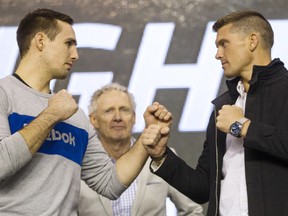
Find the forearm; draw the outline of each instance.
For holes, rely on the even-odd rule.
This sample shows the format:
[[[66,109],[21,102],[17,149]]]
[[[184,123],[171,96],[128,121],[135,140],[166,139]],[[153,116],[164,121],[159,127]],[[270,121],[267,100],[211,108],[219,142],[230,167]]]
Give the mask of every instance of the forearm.
[[[5,179],[13,175],[24,166],[27,162],[31,160],[32,156],[28,149],[22,136],[18,133],[14,133],[14,134],[8,137],[2,139],[0,143],[0,180]]]
[[[51,131],[54,126],[58,121],[58,118],[47,110],[45,110],[39,114],[33,121],[21,129],[19,132],[21,134],[25,141],[31,153],[31,154],[35,154],[41,146],[42,144],[49,135]]]
[[[117,161],[116,166],[116,170],[119,178],[122,184],[126,186],[129,186],[138,175],[142,169],[148,157],[148,155],[145,149],[142,144],[141,139],[141,135],[140,137],[128,152],[121,156]]]

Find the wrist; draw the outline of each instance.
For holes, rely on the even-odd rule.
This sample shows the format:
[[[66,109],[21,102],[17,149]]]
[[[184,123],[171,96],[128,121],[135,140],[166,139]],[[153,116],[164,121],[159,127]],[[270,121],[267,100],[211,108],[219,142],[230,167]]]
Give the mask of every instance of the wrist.
[[[251,122],[249,119],[248,121],[246,121],[243,125],[241,132],[241,137],[245,138],[249,127]]]
[[[167,150],[167,146],[165,150],[165,151],[162,155],[158,157],[154,157],[150,156],[153,161],[158,162],[159,162],[166,158],[168,151]]]
[[[229,131],[229,133],[233,136],[237,138],[244,137],[245,137],[246,133],[246,132],[243,131],[243,127],[246,122],[250,120],[244,117],[240,119],[231,124]]]

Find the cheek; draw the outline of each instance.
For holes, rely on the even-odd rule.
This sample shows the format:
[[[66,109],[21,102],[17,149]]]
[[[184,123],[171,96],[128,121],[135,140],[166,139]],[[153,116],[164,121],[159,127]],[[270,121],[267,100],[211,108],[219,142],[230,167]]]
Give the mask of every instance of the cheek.
[[[249,53],[248,54],[249,50],[247,53],[247,47],[246,49],[245,44],[239,44],[239,45],[231,47],[229,50],[228,57],[230,56],[232,58],[236,61],[238,60],[239,61],[243,61],[246,57],[247,59],[247,57]]]
[[[106,126],[106,121],[108,120],[101,118],[97,117],[99,118],[94,118],[92,122],[92,125],[97,129],[99,129],[100,127],[103,128],[101,127],[106,127],[105,124]]]
[[[131,121],[131,118],[128,122],[127,127],[128,125],[130,132],[132,130],[135,124],[135,120],[133,118]]]
[[[109,126],[110,125],[102,124],[97,128],[96,129],[102,134],[107,134],[105,135],[112,133],[110,132],[111,130]]]
[[[239,64],[240,63],[243,61],[243,56],[244,54],[238,51],[232,50],[232,51],[230,50],[226,52],[226,58],[228,59],[228,63],[229,62],[231,67],[237,67]]]
[[[234,67],[239,70],[240,70],[249,64],[250,60],[250,59],[247,53],[236,53],[238,54],[234,56],[233,62],[232,66],[234,63]]]
[[[95,126],[96,124],[99,129],[99,127],[104,128],[109,128],[109,122],[111,121],[109,121],[105,119],[105,120],[102,119],[98,121],[95,121]]]

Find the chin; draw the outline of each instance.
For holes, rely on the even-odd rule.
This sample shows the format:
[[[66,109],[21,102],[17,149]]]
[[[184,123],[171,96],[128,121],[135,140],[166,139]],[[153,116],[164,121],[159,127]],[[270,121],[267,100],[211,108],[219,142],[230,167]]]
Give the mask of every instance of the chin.
[[[66,78],[68,74],[68,73],[63,74],[65,73],[61,74],[58,74],[55,78],[55,79],[59,79],[62,80]]]
[[[235,74],[228,73],[224,71],[224,76],[228,79],[232,79],[236,77]]]
[[[112,136],[114,137],[114,139],[118,140],[122,140],[127,138],[128,137],[122,134],[119,134],[117,135]]]

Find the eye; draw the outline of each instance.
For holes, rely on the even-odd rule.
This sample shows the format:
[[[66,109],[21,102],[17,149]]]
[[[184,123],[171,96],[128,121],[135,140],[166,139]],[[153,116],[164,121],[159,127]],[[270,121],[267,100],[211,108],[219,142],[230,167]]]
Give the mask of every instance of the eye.
[[[75,46],[77,45],[75,40],[68,40],[70,41],[66,41],[66,44],[68,47]]]
[[[228,45],[228,41],[226,40],[220,40],[217,45],[216,47],[219,48],[219,47],[222,48],[226,48]]]
[[[69,41],[65,43],[68,45],[66,46],[70,47],[74,44],[73,43],[72,41]]]
[[[113,110],[112,109],[108,109],[104,111],[106,112],[104,113],[109,114],[113,112]]]
[[[225,48],[228,46],[228,42],[226,41],[222,41],[221,45],[224,49]]]
[[[127,107],[123,107],[122,109],[121,107],[121,111],[126,114],[130,114],[131,113],[131,109]]]

